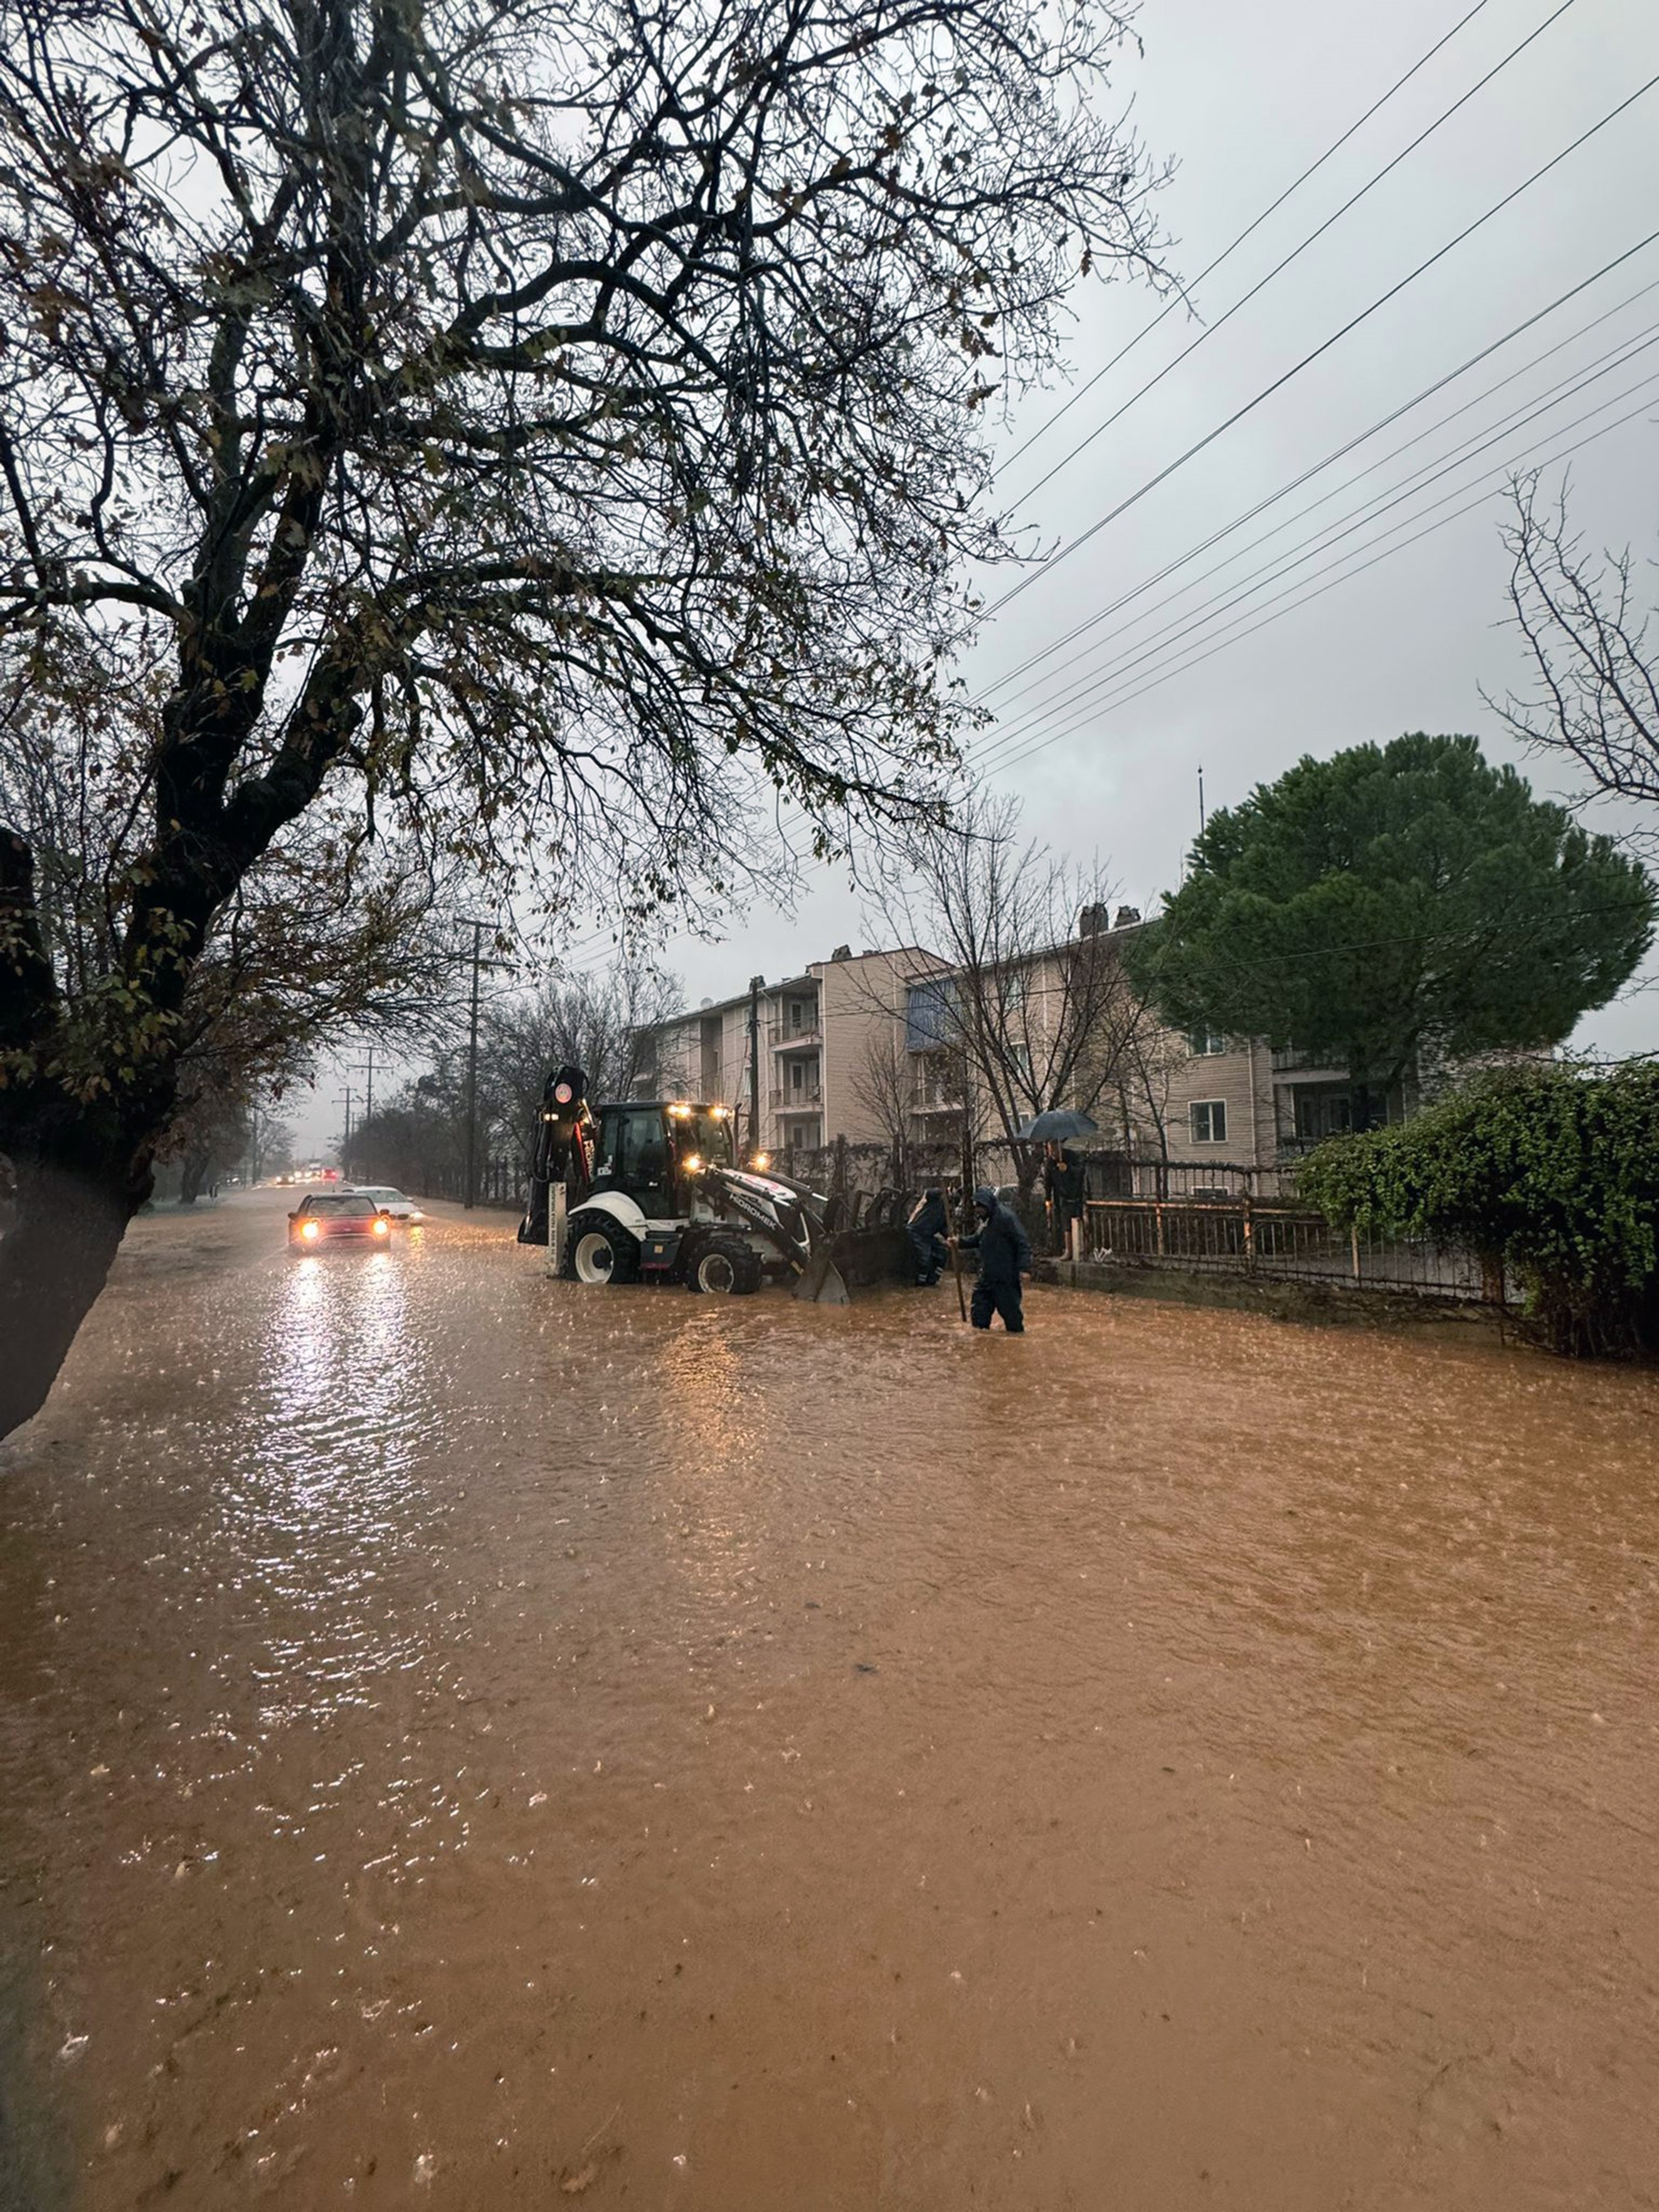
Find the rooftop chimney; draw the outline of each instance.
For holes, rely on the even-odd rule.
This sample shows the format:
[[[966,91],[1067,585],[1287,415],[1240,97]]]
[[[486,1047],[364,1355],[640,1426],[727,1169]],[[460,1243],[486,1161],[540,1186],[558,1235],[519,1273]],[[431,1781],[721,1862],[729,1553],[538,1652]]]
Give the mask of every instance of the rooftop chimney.
[[[1079,912],[1078,933],[1080,938],[1090,937],[1103,933],[1106,927],[1106,907],[1100,902],[1085,904]]]
[[[831,955],[832,963],[849,961],[853,957],[850,945],[842,945],[834,949]]]
[[[1143,918],[1139,908],[1127,905],[1121,905],[1117,908],[1113,925],[1114,928],[1119,929],[1139,924]]]

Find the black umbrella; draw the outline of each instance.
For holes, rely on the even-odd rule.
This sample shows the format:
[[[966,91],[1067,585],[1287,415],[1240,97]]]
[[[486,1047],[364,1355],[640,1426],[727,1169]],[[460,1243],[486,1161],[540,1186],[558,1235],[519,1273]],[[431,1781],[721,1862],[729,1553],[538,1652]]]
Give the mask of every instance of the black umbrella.
[[[1039,1114],[1027,1122],[1018,1133],[1023,1139],[1061,1142],[1097,1133],[1097,1124],[1087,1115],[1071,1109],[1048,1109]]]

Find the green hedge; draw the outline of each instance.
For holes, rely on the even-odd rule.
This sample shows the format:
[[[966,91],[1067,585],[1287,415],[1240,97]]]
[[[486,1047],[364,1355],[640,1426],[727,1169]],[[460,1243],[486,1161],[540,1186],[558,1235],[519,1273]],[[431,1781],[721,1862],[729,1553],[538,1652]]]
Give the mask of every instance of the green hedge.
[[[1659,1352],[1659,1066],[1643,1060],[1606,1072],[1566,1062],[1497,1072],[1455,1092],[1407,1123],[1320,1146],[1301,1166],[1297,1189],[1336,1226],[1464,1243],[1492,1266],[1501,1261],[1524,1286],[1529,1310],[1554,1348],[1573,1355],[1632,1357]]]

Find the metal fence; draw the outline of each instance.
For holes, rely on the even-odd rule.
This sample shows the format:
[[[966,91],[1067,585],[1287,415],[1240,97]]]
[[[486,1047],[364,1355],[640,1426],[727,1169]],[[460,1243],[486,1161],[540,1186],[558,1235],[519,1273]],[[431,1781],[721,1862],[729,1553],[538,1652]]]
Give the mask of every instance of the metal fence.
[[[478,1161],[476,1172],[476,1204],[483,1206],[522,1209],[527,1188],[527,1171],[520,1157],[506,1153]],[[446,1163],[411,1172],[405,1186],[412,1196],[463,1203],[465,1196],[465,1172],[464,1164]]]
[[[1470,1303],[1509,1304],[1512,1295],[1500,1272],[1484,1267],[1478,1256],[1461,1248],[1417,1241],[1391,1240],[1334,1229],[1317,1213],[1282,1204],[1261,1203],[1247,1197],[1235,1202],[1128,1198],[1091,1200],[1086,1207],[1085,1250],[1090,1259],[1155,1268],[1306,1284],[1328,1284]]]

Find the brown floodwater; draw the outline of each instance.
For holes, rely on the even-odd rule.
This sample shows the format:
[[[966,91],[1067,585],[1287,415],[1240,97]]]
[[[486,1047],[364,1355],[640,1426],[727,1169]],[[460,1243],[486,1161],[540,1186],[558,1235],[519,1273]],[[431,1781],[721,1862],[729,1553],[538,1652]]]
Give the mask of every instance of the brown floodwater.
[[[387,1252],[287,1255],[276,1193],[138,1226],[45,1415],[0,1454],[0,2197],[33,2212],[274,2204],[470,2212],[580,2203],[720,2212],[815,2209],[1490,2212],[1659,2205],[1659,1718],[1653,1695],[1659,1548],[1659,1376],[1562,1364],[1456,1334],[1431,1341],[1036,1290],[1023,1341],[963,1330],[951,1291],[876,1293],[847,1310],[550,1285],[500,1218],[443,1220]]]

